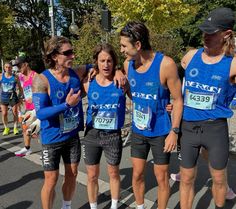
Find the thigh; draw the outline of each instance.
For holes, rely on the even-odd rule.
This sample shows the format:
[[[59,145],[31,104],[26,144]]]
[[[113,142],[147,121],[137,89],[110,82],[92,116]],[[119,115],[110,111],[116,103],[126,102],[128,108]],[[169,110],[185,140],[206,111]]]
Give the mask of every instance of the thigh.
[[[164,152],[164,149],[166,136],[161,136],[159,137],[149,138],[148,141],[151,147],[154,163],[160,165],[164,165],[169,164],[170,156],[170,152]]]
[[[120,164],[122,153],[122,145],[121,132],[119,131],[120,132],[108,133],[104,132],[100,132],[100,142],[104,152],[106,159],[107,163],[112,166],[116,166]]]
[[[203,127],[203,137],[202,141],[204,141],[204,145],[208,152],[208,160],[210,165],[213,169],[220,170],[226,168],[228,162],[229,154],[229,143],[228,128],[227,121],[225,120],[217,120]]]
[[[80,140],[78,136],[78,135],[74,136],[73,136],[69,139],[64,142],[64,144],[62,152],[62,157],[65,164],[76,164],[80,162],[81,152]]]
[[[181,149],[180,151],[181,155],[180,165],[184,168],[192,168],[196,166],[199,155],[200,150],[201,146],[200,134],[201,134],[197,127],[199,127],[193,122],[189,122],[183,121],[181,127],[181,129],[182,135],[180,139]]]
[[[90,129],[92,130],[87,131],[86,136],[81,140],[82,148],[82,155],[86,165],[96,165],[100,163],[100,161],[102,153],[102,148],[99,143],[100,138],[98,136],[98,130],[94,129]]]
[[[53,144],[47,145],[42,144],[42,164],[44,171],[54,171],[59,170],[59,166],[61,154],[62,146],[63,148],[63,143],[57,143]]]
[[[148,142],[147,141],[147,137],[139,135],[140,134],[132,133],[131,136],[131,157],[133,158],[137,158],[146,160],[150,149],[150,146]]]
[[[1,107],[2,115],[7,115],[8,109],[8,105],[2,104],[1,103]]]

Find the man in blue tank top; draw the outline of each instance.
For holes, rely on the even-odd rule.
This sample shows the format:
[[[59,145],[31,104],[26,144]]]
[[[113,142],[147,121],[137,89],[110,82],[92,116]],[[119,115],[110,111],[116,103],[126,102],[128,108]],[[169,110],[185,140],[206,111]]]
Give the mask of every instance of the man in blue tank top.
[[[41,131],[40,129],[42,148],[42,162],[44,170],[45,181],[41,192],[42,208],[45,209],[52,209],[55,195],[55,187],[58,179],[60,158],[64,160],[65,174],[62,188],[63,196],[63,200],[62,209],[71,209],[71,201],[75,191],[77,171],[81,153],[78,132],[83,129],[84,124],[83,117],[82,102],[80,97],[81,85],[80,80],[85,72],[85,68],[75,71],[71,69],[73,60],[75,56],[73,51],[71,42],[67,38],[55,36],[46,43],[45,50],[45,60],[50,69],[47,69],[40,74],[36,75],[33,84],[33,99],[36,111],[37,118],[41,120]]]
[[[185,77],[183,93],[184,97],[183,119],[181,127],[182,135],[180,140],[181,146],[181,151],[180,172],[181,176],[180,187],[180,201],[181,209],[191,209],[194,197],[194,183],[196,176],[196,166],[201,147],[205,148],[208,152],[209,169],[211,174],[213,183],[212,192],[216,209],[224,208],[227,186],[226,170],[229,154],[229,143],[227,119],[233,115],[232,111],[229,107],[235,93],[236,59],[234,56],[234,39],[232,30],[235,22],[234,12],[228,8],[217,8],[211,12],[203,23],[199,27],[203,34],[204,47],[199,49],[190,50],[183,58],[181,62],[182,66],[185,70]]]
[[[144,209],[144,193],[145,189],[144,176],[145,165],[149,151],[151,148],[154,160],[154,172],[158,185],[158,209],[166,209],[168,202],[170,191],[168,169],[170,156],[170,152],[176,148],[180,122],[182,115],[182,109],[183,105],[181,91],[181,83],[177,71],[177,67],[172,59],[158,52],[154,52],[150,46],[149,37],[149,31],[143,23],[134,21],[129,23],[120,31],[120,36],[121,52],[125,55],[126,59],[124,65],[124,69],[128,77],[132,96],[133,108],[131,146],[131,153],[133,169],[132,184],[135,198],[138,209]],[[170,92],[173,99],[173,118],[172,123],[166,110],[166,106],[170,100]]]

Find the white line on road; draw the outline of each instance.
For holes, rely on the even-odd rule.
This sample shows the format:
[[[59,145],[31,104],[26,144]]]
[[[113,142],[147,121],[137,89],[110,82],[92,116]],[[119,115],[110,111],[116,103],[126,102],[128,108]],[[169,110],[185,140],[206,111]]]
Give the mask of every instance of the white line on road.
[[[1,144],[0,142],[0,147],[14,153],[15,152],[21,149],[23,147],[15,146],[8,142],[2,142]],[[99,179],[98,181],[99,185],[99,192],[101,193],[105,193],[111,190],[108,182],[102,181],[104,180]],[[40,158],[40,155],[35,153],[31,153],[33,154],[23,157],[26,159],[38,165],[42,165]],[[127,204],[128,201],[132,198],[133,198],[133,193],[130,192],[126,190],[122,190],[121,188],[121,194],[123,193],[126,195],[119,201],[123,204]],[[87,186],[87,174],[83,172],[79,171],[78,174],[77,178],[77,182],[83,185]],[[151,209],[154,204],[154,202],[150,200],[146,199],[145,198],[145,203],[146,209]],[[64,168],[63,164],[60,164],[59,174],[64,175]],[[135,208],[135,202],[130,203],[128,207]]]

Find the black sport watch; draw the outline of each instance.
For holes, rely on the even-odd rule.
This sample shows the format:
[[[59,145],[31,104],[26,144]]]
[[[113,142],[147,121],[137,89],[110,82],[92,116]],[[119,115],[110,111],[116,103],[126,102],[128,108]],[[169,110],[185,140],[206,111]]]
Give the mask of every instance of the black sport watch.
[[[180,129],[178,127],[174,127],[171,129],[175,134],[179,134],[180,133]]]

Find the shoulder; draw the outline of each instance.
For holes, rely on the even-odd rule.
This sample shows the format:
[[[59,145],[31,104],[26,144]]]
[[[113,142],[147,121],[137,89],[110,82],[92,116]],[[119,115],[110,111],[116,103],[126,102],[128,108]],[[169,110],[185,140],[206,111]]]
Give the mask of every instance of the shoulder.
[[[192,49],[188,51],[184,56],[181,61],[181,66],[185,69],[186,69],[189,63],[198,50],[199,49]]]
[[[171,70],[172,69],[176,70],[177,69],[176,64],[172,58],[168,56],[166,56],[164,55],[162,60],[160,68],[162,69],[160,70],[166,69],[166,68]]]
[[[37,72],[34,76],[33,80],[33,84],[32,86],[33,92],[40,92],[44,93],[47,92],[48,88],[48,81],[45,75],[41,74],[37,74]]]

